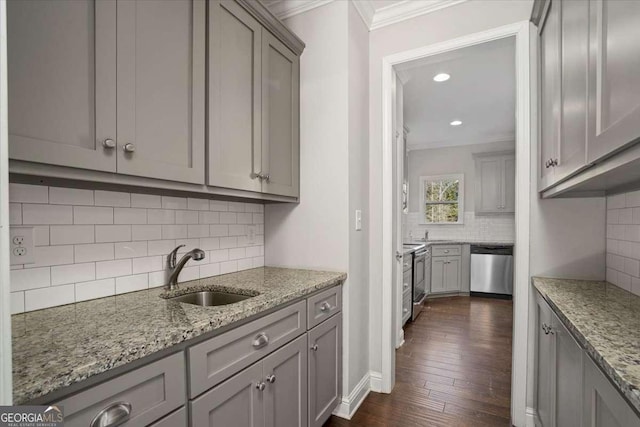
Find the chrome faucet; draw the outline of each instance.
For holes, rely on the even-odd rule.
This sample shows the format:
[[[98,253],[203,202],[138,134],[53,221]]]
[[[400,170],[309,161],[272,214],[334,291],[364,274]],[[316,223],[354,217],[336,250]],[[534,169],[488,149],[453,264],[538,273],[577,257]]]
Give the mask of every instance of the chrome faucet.
[[[196,248],[184,254],[180,260],[176,262],[178,250],[186,245],[178,245],[169,255],[167,261],[169,267],[172,271],[166,289],[171,291],[178,289],[178,277],[184,266],[190,259],[197,261],[199,261],[205,258],[205,252],[200,249]]]

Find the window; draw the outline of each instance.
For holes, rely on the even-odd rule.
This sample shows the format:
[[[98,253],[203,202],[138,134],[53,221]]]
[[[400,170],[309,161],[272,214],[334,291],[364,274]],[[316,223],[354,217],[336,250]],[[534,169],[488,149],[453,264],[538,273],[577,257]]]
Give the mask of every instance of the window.
[[[421,222],[424,224],[462,224],[464,211],[463,207],[464,193],[464,175],[460,174],[454,175],[447,175],[420,177],[420,204]]]

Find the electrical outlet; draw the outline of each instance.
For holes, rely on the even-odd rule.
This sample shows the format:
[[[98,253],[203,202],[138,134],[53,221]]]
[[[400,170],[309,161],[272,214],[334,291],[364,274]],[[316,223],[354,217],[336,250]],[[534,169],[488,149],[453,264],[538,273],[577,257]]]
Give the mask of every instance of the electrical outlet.
[[[35,263],[34,231],[33,227],[12,226],[10,229],[10,241],[11,245],[10,260],[10,265],[25,264],[30,264]]]
[[[362,211],[358,209],[358,210],[355,211],[355,230],[357,231],[361,231],[362,229]]]

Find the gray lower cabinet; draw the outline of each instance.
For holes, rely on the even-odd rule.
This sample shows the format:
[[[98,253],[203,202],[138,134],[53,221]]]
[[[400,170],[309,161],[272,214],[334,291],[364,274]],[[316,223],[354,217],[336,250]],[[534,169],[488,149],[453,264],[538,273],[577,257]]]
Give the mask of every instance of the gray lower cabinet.
[[[442,256],[432,257],[431,282],[431,293],[436,293],[459,292],[461,288],[461,256],[457,255],[455,256]]]
[[[188,424],[187,411],[184,407],[171,414],[152,424],[151,427],[186,427]]]
[[[186,392],[184,370],[185,370],[184,353],[180,352],[132,371],[66,398],[55,403],[64,406],[65,418],[65,426],[110,425],[105,420],[118,418],[126,422],[127,427],[146,426],[184,405]]]
[[[308,332],[309,356],[309,366],[308,370],[309,380],[309,427],[320,427],[326,422],[341,399],[342,323],[342,314],[337,314]]]
[[[535,400],[537,416],[540,426],[547,427],[553,426],[552,421],[553,401],[552,394],[553,350],[554,342],[550,333],[552,313],[550,308],[544,301],[540,295],[536,294],[536,357],[535,361],[536,379],[536,387]]]

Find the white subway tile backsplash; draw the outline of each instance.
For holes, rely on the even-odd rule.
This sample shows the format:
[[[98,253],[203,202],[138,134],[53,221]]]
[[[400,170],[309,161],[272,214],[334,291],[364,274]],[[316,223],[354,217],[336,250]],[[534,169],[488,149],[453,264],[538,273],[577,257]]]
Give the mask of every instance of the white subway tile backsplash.
[[[606,248],[607,252],[606,261],[606,280],[611,283],[640,296],[640,190],[607,197],[607,222],[606,226],[607,240]]]
[[[71,206],[36,204],[23,204],[22,209],[22,224],[29,225],[62,224],[73,224],[73,212]]]
[[[132,240],[131,225],[95,225],[95,239],[97,243],[110,242],[128,241]]]
[[[90,206],[94,204],[94,192],[90,190],[70,188],[50,187],[49,190],[49,204],[70,205],[88,205]]]
[[[50,272],[50,267],[44,267],[42,268],[38,268],[14,270],[10,270],[10,287],[12,292],[21,291],[45,287],[49,287],[51,283]]]
[[[113,224],[114,220],[113,208],[107,207],[91,207],[75,206],[73,209],[73,220],[74,224]]]
[[[10,202],[27,203],[48,203],[49,191],[47,186],[31,185],[26,184],[10,183],[9,190],[9,198]]]
[[[130,193],[121,192],[105,191],[95,190],[95,205],[98,206],[125,207],[131,207],[131,200]]]
[[[97,243],[93,244],[75,245],[74,250],[76,263],[110,260],[114,259],[114,243]]]
[[[640,207],[640,190],[631,192],[625,194],[625,205],[627,208],[632,207]]]
[[[136,208],[161,208],[161,196],[157,195],[137,194],[133,193],[131,196],[131,207]]]
[[[107,279],[99,280],[75,284],[75,301],[82,301],[110,296],[115,294],[115,281],[112,277]]]
[[[115,259],[134,258],[138,257],[147,256],[148,252],[148,241],[134,241],[132,242],[118,242],[114,244],[115,252]]]
[[[94,263],[83,263],[81,264],[74,264],[57,266],[51,267],[51,285],[54,286],[65,284],[94,280],[96,277],[96,268]]]
[[[73,284],[65,285],[29,290],[25,292],[25,311],[30,311],[68,304],[75,302],[75,288]]]
[[[131,275],[132,273],[132,259],[126,258],[128,259],[121,259],[109,261],[103,261],[95,263],[96,267],[96,279],[101,279],[124,276]]]
[[[144,289],[153,286],[165,286],[169,273],[165,257],[178,245],[186,245],[178,251],[179,257],[196,246],[206,251],[206,258],[198,262],[188,261],[179,278],[179,282],[264,266],[264,208],[262,204],[220,201],[203,198],[188,198],[107,191],[18,184],[10,184],[10,223],[34,226],[36,263],[11,267],[12,312],[16,313]],[[247,230],[250,223],[256,234],[253,242],[248,241]],[[630,263],[626,271],[634,272],[635,264]],[[628,226],[640,225],[632,222]]]
[[[404,239],[419,239],[424,237],[425,231],[429,230],[429,239],[459,240],[509,242],[515,241],[515,219],[513,215],[505,216],[475,216],[475,212],[464,212],[464,223],[460,225],[425,225],[420,223],[420,214],[415,212],[411,212],[403,216]]]
[[[95,231],[93,225],[52,225],[50,228],[50,245],[56,245],[79,244],[86,243],[94,243],[95,239]]]

